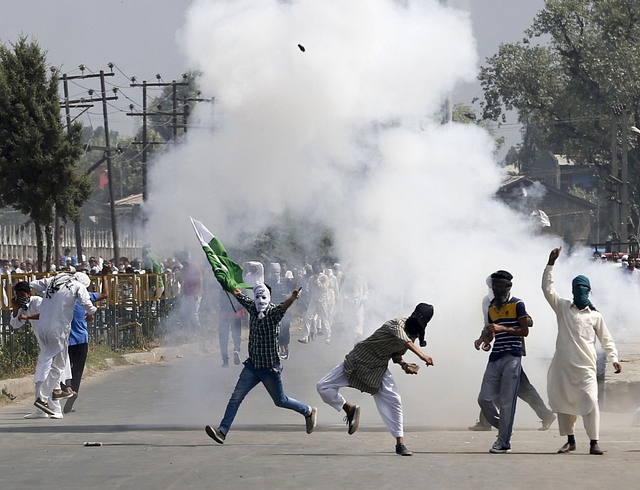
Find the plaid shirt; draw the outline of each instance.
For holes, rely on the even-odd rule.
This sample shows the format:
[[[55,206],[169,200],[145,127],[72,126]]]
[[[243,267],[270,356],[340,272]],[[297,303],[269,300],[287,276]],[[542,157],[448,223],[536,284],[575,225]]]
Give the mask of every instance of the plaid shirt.
[[[278,353],[278,340],[280,329],[280,323],[286,311],[279,306],[271,303],[267,306],[263,319],[259,319],[254,300],[241,292],[236,297],[239,303],[249,312],[250,318],[250,328],[248,350],[250,359],[256,369],[266,368],[270,368],[279,364],[280,360]]]

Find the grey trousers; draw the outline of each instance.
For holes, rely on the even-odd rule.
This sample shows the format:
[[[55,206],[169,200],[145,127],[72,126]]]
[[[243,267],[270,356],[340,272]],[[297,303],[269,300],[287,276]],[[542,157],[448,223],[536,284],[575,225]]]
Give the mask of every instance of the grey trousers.
[[[518,397],[532,408],[540,419],[542,421],[548,420],[552,417],[553,413],[546,405],[535,388],[531,383],[523,369],[522,368],[520,375],[520,383],[518,391]],[[491,425],[484,416],[481,409],[479,416],[479,424],[485,427],[490,427]]]
[[[481,390],[477,400],[484,416],[490,424],[498,429],[498,441],[501,446],[507,448],[511,447],[510,442],[515,414],[521,370],[521,357],[506,354],[497,360],[488,362],[483,378]],[[498,399],[501,408],[500,412],[495,404]]]

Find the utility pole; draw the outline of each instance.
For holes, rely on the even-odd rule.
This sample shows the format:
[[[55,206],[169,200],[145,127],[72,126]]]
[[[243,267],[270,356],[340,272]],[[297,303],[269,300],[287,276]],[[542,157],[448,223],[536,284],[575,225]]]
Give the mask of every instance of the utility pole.
[[[620,219],[619,206],[620,202],[619,197],[619,186],[621,182],[619,178],[619,174],[617,150],[617,119],[621,114],[621,106],[611,106],[611,172],[609,180],[611,184],[611,194],[610,198],[611,204],[611,219],[613,231],[620,237]]]
[[[625,107],[619,104],[611,107],[611,174],[608,179],[611,184],[611,195],[609,199],[611,200],[612,241],[616,243],[621,242],[623,230],[621,224],[621,215],[622,207],[621,199],[622,181],[620,178],[620,168],[618,164],[618,118],[626,114]],[[622,124],[623,139],[622,144],[623,162],[627,159],[627,146],[626,135],[627,129],[624,116]]]
[[[442,124],[446,124],[451,122],[453,117],[452,110],[453,108],[451,91],[449,91],[446,96],[442,108]],[[439,0],[440,4],[444,7],[449,8],[449,0]]]
[[[148,142],[147,127],[148,129],[147,116],[171,116],[172,120],[172,134],[174,142],[177,138],[178,125],[177,120],[177,86],[188,86],[188,82],[177,82],[174,80],[168,83],[164,82],[148,83],[145,79],[142,84],[136,83],[135,77],[132,77],[130,87],[142,87],[143,91],[143,106],[142,113],[133,113],[134,105],[129,106],[131,112],[126,114],[128,116],[142,116],[143,120],[142,149],[142,169],[143,191],[143,202],[147,202],[148,198],[148,170],[147,151],[149,144],[166,144],[163,142]],[[172,86],[172,112],[147,112],[147,87],[165,87]],[[187,75],[183,73],[183,80],[187,80]],[[156,75],[157,80],[161,79],[161,75]]]
[[[628,216],[629,212],[628,181],[628,113],[625,106],[622,110],[622,153],[621,181],[620,232],[619,234],[621,242],[625,244],[622,251],[628,252],[628,234]]]
[[[119,239],[117,227],[117,220],[115,207],[114,178],[111,159],[109,151],[106,154],[109,193],[110,199],[110,210],[112,225],[112,236],[114,248],[114,258],[117,265],[120,255]],[[107,100],[105,81],[105,75],[103,70],[101,70],[100,75],[102,98],[103,116],[105,136],[105,144],[108,149],[110,146],[110,140],[108,119]]]
[[[628,251],[629,186],[628,165],[628,112],[625,106],[621,105],[616,105],[611,107],[611,174],[609,178],[611,185],[611,205],[613,230],[617,236],[620,244],[620,249],[616,251]],[[617,119],[621,118],[621,137],[622,141],[621,166],[618,165],[617,144]]]
[[[147,82],[143,80],[143,126],[142,143],[143,147],[142,156],[142,167],[143,189],[143,202],[147,202],[148,198],[148,186],[147,163],[147,148],[148,144],[147,137]]]
[[[105,136],[107,148],[106,154],[110,153],[109,141],[108,118],[106,108],[106,102],[112,100],[118,100],[117,95],[106,97],[104,78],[108,76],[114,76],[113,72],[105,74],[103,70],[98,74],[84,75],[84,65],[79,65],[83,75],[71,76],[63,75],[64,100],[62,104],[65,108],[67,130],[69,133],[71,123],[70,108],[84,108],[85,111],[94,106],[92,102],[102,101],[103,105],[103,112],[105,124]],[[69,100],[68,81],[78,79],[96,78],[101,77],[101,82],[102,94],[100,98],[93,98],[93,90],[89,90],[90,98],[83,98],[75,100]],[[117,227],[115,216],[112,190],[113,186],[111,173],[108,169],[108,174],[110,190],[110,198],[112,205],[112,233],[114,245],[114,251],[117,259],[119,255],[119,249]],[[83,256],[82,243],[80,228],[80,222],[74,222],[77,260],[81,261]],[[89,173],[95,169],[98,165],[94,165],[88,172]],[[59,229],[56,229],[56,239],[58,241]],[[111,69],[114,65],[110,63],[108,65]],[[115,88],[114,94],[118,92]]]
[[[184,102],[183,107],[183,126],[185,134],[188,128],[188,120],[190,113],[190,107],[188,102],[206,102],[214,104],[215,102],[215,96],[210,99],[202,98],[200,97],[201,93],[199,90],[197,93],[198,97],[194,98],[190,98],[178,99],[179,101]]]

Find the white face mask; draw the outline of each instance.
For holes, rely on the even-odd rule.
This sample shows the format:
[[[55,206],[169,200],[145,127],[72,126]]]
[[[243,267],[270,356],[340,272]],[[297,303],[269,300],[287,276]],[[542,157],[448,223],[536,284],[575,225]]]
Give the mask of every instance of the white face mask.
[[[271,300],[270,292],[269,291],[264,284],[258,284],[254,287],[254,300],[256,308],[259,314],[258,316],[260,319],[264,318],[264,314]]]

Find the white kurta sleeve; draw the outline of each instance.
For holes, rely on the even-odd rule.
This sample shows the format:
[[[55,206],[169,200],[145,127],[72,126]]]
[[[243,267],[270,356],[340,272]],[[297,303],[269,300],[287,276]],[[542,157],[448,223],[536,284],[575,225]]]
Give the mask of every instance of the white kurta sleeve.
[[[558,303],[562,299],[554,287],[553,278],[553,266],[547,265],[544,270],[542,278],[542,287],[543,293],[545,298],[552,308],[553,310],[557,312]]]
[[[615,344],[611,335],[603,319],[600,315],[600,317],[596,324],[595,328],[596,334],[601,344],[607,355],[607,361],[611,363],[618,362],[618,353]]]
[[[52,279],[53,278],[43,278],[45,279],[36,280],[31,282],[30,285],[31,289],[33,289],[36,294],[40,296],[43,296],[44,292],[45,291],[48,284]]]
[[[13,315],[13,311],[10,312],[11,317],[10,318],[10,325],[14,330],[22,327],[25,323],[25,321],[21,320],[19,320],[19,316],[24,313],[25,313],[25,310],[21,309],[18,310],[18,315],[14,317]]]
[[[97,309],[91,301],[90,296],[87,290],[83,285],[79,285],[78,290],[78,300],[85,311],[89,314],[93,315],[97,310]]]

